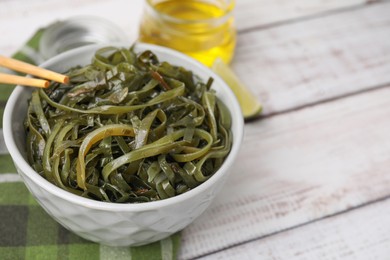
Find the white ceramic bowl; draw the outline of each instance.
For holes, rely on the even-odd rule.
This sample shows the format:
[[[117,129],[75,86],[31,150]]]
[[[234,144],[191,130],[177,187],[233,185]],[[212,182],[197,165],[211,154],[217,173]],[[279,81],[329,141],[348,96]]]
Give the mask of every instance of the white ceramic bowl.
[[[30,97],[32,88],[17,86],[9,98],[4,112],[3,127],[5,141],[18,172],[33,195],[44,209],[56,220],[66,228],[86,239],[111,246],[131,246],[147,244],[164,238],[186,227],[207,208],[225,183],[229,172],[239,150],[243,135],[243,120],[240,108],[234,95],[227,85],[216,75],[207,68],[191,58],[172,50],[158,46],[143,44],[136,44],[136,52],[149,49],[156,53],[160,60],[185,67],[201,77],[205,82],[210,76],[214,78],[213,88],[217,91],[217,96],[228,106],[232,116],[233,145],[230,153],[220,169],[207,181],[195,188],[183,194],[164,200],[139,204],[120,204],[95,201],[72,194],[52,184],[35,172],[26,159],[25,134],[23,123],[26,114],[27,102]],[[41,66],[60,72],[66,71],[71,67],[90,63],[92,55],[102,45],[91,45],[66,52],[47,61]]]

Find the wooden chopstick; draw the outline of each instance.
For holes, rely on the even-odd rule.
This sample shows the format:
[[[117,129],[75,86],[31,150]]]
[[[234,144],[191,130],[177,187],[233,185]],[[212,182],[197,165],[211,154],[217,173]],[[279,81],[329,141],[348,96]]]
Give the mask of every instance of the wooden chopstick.
[[[24,77],[20,76],[6,74],[0,73],[0,82],[2,83],[9,84],[22,85],[35,87],[46,88],[50,85],[49,81],[40,79]]]
[[[12,70],[29,74],[42,78],[66,84],[68,84],[69,80],[68,76],[64,75],[39,67],[20,61],[11,58],[5,57],[0,55],[0,66],[8,68]],[[48,87],[49,82],[44,80],[24,77],[17,76],[4,74],[0,74],[0,82],[8,84],[17,84],[30,86],[41,87]]]

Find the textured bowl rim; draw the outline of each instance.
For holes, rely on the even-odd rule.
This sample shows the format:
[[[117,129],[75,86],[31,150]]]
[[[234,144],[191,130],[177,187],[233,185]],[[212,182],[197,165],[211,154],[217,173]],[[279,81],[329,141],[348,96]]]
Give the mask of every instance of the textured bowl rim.
[[[239,151],[242,142],[244,130],[244,122],[239,104],[235,96],[231,90],[221,78],[204,65],[190,57],[171,49],[151,44],[139,43],[135,44],[142,49],[149,49],[167,54],[167,55],[176,57],[190,63],[195,68],[205,71],[214,78],[214,84],[218,84],[226,91],[225,95],[227,95],[230,103],[225,105],[231,108],[231,115],[237,131],[233,133],[233,144],[230,153],[220,168],[206,181],[195,188],[184,193],[167,199],[142,203],[115,203],[98,201],[86,198],[70,193],[51,183],[37,173],[33,169],[24,158],[16,146],[14,138],[14,133],[11,127],[11,117],[13,108],[17,106],[19,97],[23,92],[25,87],[17,85],[8,100],[4,111],[3,122],[3,132],[6,146],[14,162],[20,170],[24,172],[24,175],[49,193],[68,201],[88,208],[94,209],[107,210],[115,212],[122,211],[132,211],[137,212],[157,209],[184,201],[193,196],[206,190],[216,182],[220,180],[221,175],[225,174],[232,165]],[[71,50],[58,55],[48,60],[41,65],[43,67],[49,67],[67,58],[71,55],[79,54],[107,46],[116,46],[120,47],[129,46],[129,43],[113,43],[111,44],[98,44],[90,45]],[[187,69],[193,70],[191,67]]]

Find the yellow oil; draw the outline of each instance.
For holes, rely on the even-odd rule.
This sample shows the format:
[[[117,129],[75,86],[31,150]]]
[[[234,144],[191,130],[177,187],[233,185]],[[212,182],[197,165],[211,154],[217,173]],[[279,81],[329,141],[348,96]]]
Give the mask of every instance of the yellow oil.
[[[158,1],[148,0],[149,5],[141,21],[140,32],[140,41],[164,46],[172,48],[184,53],[198,60],[207,66],[211,66],[216,58],[221,58],[227,65],[231,60],[234,53],[236,42],[236,35],[233,17],[230,15],[232,7],[226,7],[221,3],[225,1],[178,0],[168,0]]]

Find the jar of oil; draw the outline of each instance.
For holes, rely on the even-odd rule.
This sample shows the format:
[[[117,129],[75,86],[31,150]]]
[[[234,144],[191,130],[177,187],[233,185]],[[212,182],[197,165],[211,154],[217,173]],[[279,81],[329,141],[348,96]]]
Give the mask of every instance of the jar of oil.
[[[227,65],[231,60],[234,53],[236,42],[236,32],[232,12],[235,4],[235,0],[146,0],[146,5],[140,28],[140,41],[164,46],[172,48],[184,53],[198,60],[207,66],[211,66],[216,58],[221,58]]]

